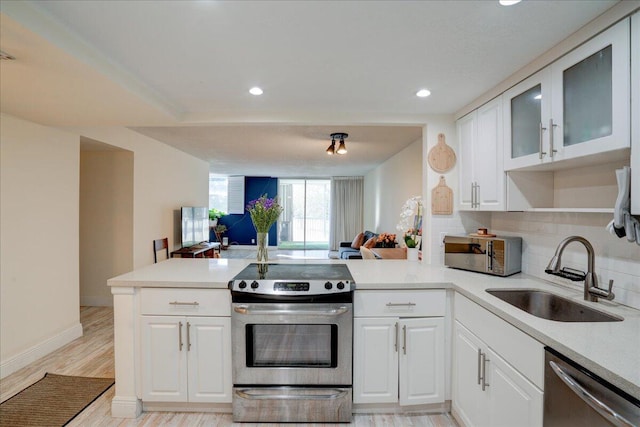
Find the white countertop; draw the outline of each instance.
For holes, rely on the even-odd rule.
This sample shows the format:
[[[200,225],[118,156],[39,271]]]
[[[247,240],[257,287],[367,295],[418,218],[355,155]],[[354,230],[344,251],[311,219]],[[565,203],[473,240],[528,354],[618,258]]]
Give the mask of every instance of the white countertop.
[[[539,341],[553,348],[632,395],[640,399],[640,311],[612,302],[602,300],[597,303],[582,301],[582,293],[522,274],[504,278],[402,260],[378,260],[374,261],[352,260],[292,260],[277,262],[297,263],[347,263],[355,282],[357,290],[396,289],[454,289]],[[249,259],[186,259],[174,258],[110,279],[108,285],[114,287],[172,287],[225,289],[231,279],[253,260]],[[576,323],[551,321],[532,316],[485,292],[489,288],[535,288],[549,291],[603,311],[623,317],[623,322]]]

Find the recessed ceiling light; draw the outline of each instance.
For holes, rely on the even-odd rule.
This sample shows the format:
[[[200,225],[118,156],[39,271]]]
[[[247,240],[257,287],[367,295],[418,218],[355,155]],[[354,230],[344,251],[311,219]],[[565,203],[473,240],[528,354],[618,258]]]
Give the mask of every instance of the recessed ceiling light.
[[[509,6],[514,5],[520,2],[522,0],[499,0],[499,4],[503,6]]]
[[[427,89],[420,89],[416,94],[416,96],[421,97],[427,97],[432,93]]]
[[[249,91],[251,94],[256,96],[261,95],[263,94],[263,90],[261,88],[257,87],[254,87],[249,90]]]

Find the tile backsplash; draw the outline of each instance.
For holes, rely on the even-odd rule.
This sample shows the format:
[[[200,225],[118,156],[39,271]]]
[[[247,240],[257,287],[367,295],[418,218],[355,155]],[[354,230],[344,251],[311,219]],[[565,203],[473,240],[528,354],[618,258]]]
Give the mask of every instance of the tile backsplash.
[[[595,256],[595,269],[600,287],[607,288],[610,279],[614,280],[613,290],[616,302],[640,309],[640,246],[610,234],[605,228],[612,218],[612,214],[547,212],[494,212],[490,213],[460,212],[458,218],[451,218],[433,225],[431,238],[436,242],[441,232],[445,231],[452,234],[474,232],[478,226],[485,226],[498,235],[511,235],[523,237],[522,272],[539,278],[579,290],[583,290],[583,283],[570,281],[544,272],[559,243],[568,236],[577,235],[585,238],[594,246]],[[587,271],[587,254],[583,245],[574,241],[568,245],[562,256],[562,266]],[[442,248],[437,243],[432,246],[432,263],[443,263]]]

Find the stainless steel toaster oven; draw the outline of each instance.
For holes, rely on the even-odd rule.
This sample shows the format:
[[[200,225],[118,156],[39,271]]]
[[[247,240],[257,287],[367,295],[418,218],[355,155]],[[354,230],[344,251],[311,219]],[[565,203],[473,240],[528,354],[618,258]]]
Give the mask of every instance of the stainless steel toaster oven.
[[[522,241],[521,237],[485,237],[467,236],[445,235],[444,240],[444,264],[449,267],[485,273],[500,276],[508,276],[521,271]]]

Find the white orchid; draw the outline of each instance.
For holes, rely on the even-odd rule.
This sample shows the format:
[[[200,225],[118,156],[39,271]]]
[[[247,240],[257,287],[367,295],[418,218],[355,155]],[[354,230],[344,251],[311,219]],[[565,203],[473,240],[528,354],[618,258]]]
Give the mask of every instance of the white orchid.
[[[407,247],[412,248],[419,247],[421,240],[422,228],[423,205],[421,196],[413,196],[406,201],[401,208],[400,217],[400,221],[397,225],[396,229],[404,234],[404,240]]]

